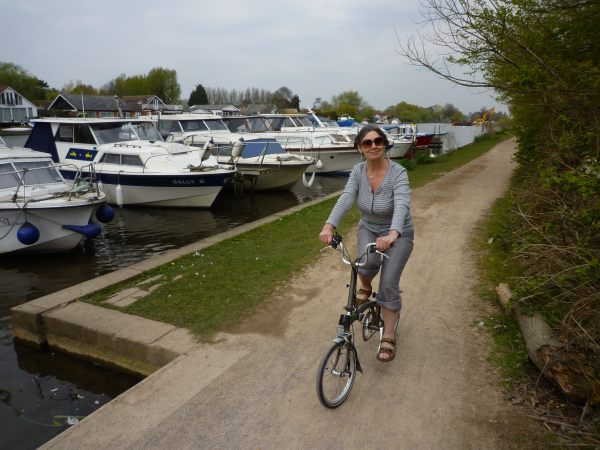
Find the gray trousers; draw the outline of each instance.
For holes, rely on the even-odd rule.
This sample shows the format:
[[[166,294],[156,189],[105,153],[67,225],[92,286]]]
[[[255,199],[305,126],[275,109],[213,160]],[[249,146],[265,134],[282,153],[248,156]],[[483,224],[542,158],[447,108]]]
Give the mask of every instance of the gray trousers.
[[[402,307],[399,283],[402,272],[408,260],[413,248],[414,233],[401,235],[391,248],[384,253],[390,258],[383,257],[375,253],[368,254],[367,259],[367,264],[358,269],[359,274],[373,279],[381,270],[379,286],[379,290],[377,294],[377,303],[389,310],[395,311],[399,311]],[[360,255],[368,243],[375,242],[377,238],[382,236],[372,232],[360,224],[358,230],[358,251]]]

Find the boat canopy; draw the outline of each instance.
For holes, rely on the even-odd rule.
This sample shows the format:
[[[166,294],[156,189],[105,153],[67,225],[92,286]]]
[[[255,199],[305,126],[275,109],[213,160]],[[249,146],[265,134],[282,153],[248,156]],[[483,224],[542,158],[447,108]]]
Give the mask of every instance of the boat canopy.
[[[266,139],[262,138],[260,139],[248,140],[244,141],[245,145],[244,149],[242,150],[241,157],[244,158],[250,158],[264,155],[273,154],[278,154],[285,153],[285,151],[279,143],[274,139]]]

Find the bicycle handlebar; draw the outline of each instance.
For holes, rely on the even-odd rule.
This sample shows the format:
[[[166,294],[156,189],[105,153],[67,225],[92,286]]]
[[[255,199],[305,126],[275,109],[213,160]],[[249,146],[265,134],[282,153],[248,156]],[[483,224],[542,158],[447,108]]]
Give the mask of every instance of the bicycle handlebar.
[[[376,244],[377,243],[373,242],[366,244],[364,253],[363,253],[353,261],[349,260],[349,255],[346,254],[344,245],[342,240],[342,236],[336,232],[332,239],[332,243],[328,246],[320,250],[322,251],[328,248],[332,248],[338,250],[341,254],[341,258],[343,263],[349,265],[354,265],[358,267],[361,267],[365,265],[367,261],[359,262],[369,253],[376,253],[384,257],[389,259],[389,256],[382,252],[376,249]]]

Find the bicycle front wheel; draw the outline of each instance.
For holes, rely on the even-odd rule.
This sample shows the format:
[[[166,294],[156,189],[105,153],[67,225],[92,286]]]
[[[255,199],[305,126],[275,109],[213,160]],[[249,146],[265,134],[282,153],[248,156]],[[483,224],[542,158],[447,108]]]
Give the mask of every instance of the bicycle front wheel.
[[[348,396],[352,388],[356,375],[356,365],[357,357],[355,348],[344,340],[343,342],[336,342],[326,353],[323,357],[317,373],[316,385],[318,398],[323,405],[328,408],[336,408],[342,404]]]

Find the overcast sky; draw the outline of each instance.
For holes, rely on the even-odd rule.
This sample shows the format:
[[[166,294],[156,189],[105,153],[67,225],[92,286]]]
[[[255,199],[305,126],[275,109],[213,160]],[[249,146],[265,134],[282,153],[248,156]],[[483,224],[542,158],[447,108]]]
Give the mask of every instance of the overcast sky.
[[[302,107],[310,107],[318,96],[329,102],[333,96],[349,90],[357,91],[367,103],[380,110],[403,101],[421,106],[451,103],[465,113],[493,107],[506,112],[506,108],[495,101],[493,93],[456,86],[406,62],[398,53],[397,33],[402,41],[416,33],[421,19],[418,0],[302,0],[298,1],[270,0],[107,0],[97,1],[73,0],[0,0],[1,45],[0,61],[17,64],[58,90],[72,80],[99,87],[123,73],[127,75],[144,75],[155,66],[176,70],[184,99],[199,83],[205,87],[243,90],[249,86],[273,91],[285,85],[300,98]]]

